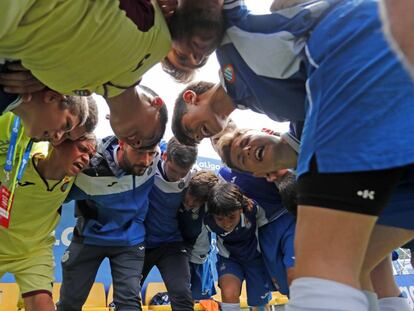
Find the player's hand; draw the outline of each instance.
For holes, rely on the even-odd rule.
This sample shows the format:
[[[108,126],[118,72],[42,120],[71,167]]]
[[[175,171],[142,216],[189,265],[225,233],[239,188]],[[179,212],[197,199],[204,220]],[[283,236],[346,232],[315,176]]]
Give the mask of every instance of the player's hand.
[[[171,17],[174,13],[178,5],[178,0],[157,0],[158,3],[165,18],[167,18]]]
[[[7,69],[11,72],[1,73],[0,76],[0,84],[4,89],[5,92],[17,94],[21,94],[24,100],[29,100],[31,97],[31,93],[39,91],[45,88],[45,85],[38,80],[32,75],[30,71],[25,68],[17,62],[7,64]]]

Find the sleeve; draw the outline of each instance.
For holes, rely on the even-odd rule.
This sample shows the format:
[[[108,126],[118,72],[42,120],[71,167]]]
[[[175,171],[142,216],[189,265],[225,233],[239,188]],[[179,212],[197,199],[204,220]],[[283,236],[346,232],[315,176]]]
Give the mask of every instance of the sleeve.
[[[285,232],[283,236],[281,245],[283,254],[283,262],[286,269],[289,268],[293,267],[295,263],[294,243],[295,233],[295,226],[290,226]]]
[[[67,203],[73,200],[84,200],[89,198],[89,196],[78,187],[74,184],[71,189],[69,193],[64,202],[65,203]]]
[[[191,252],[190,261],[191,262],[198,264],[200,264],[204,263],[207,259],[208,254],[210,250],[210,235],[205,225],[203,224],[201,231],[195,243]]]
[[[267,220],[266,215],[264,209],[260,207],[260,206],[256,204],[256,216],[257,226],[260,227],[267,224],[268,222],[268,218]]]

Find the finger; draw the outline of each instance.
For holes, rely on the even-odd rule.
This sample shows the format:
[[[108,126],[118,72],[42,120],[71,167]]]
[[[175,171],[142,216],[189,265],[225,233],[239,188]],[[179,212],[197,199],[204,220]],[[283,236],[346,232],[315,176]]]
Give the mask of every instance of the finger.
[[[21,94],[37,92],[42,90],[46,87],[44,85],[40,84],[32,84],[34,85],[26,86],[28,85],[20,86],[7,86],[3,88],[5,92],[10,93],[17,94]]]
[[[31,73],[29,72],[31,71],[15,71],[17,72],[13,72],[1,73],[0,78],[3,80],[14,80],[18,81],[35,80],[35,79]]]

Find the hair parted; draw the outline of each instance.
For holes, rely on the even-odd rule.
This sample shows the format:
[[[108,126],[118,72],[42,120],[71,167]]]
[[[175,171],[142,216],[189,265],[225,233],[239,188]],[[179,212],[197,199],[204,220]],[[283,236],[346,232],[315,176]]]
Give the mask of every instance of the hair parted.
[[[207,202],[208,208],[208,212],[214,215],[225,216],[229,215],[235,211],[248,209],[250,205],[250,200],[246,197],[243,194],[238,186],[232,183],[224,182],[220,182],[214,186],[209,193]]]
[[[206,202],[208,198],[208,195],[211,189],[219,182],[219,178],[214,172],[207,170],[203,170],[196,173],[192,178],[186,191],[191,195],[204,202]]]
[[[173,162],[183,169],[187,169],[192,167],[195,163],[197,158],[198,150],[197,146],[189,146],[181,144],[174,136],[169,141],[167,145],[166,155],[168,160]]]

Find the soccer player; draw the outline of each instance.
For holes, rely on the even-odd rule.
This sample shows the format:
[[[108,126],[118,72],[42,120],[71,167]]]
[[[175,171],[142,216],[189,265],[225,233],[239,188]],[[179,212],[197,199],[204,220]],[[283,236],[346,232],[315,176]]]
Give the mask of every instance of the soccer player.
[[[395,310],[408,310],[407,301],[399,297],[400,293],[396,294],[394,282],[389,274],[391,270],[387,268],[386,260],[389,255],[383,242],[391,237],[393,241],[408,239],[412,234],[413,224],[410,220],[411,212],[409,208],[414,202],[412,194],[414,190],[414,169],[411,165],[402,177],[385,208],[380,214],[373,231],[367,250],[360,274],[361,287],[365,290],[364,294],[370,299],[370,310],[375,310],[377,299],[373,292],[378,289],[379,298],[384,298],[384,293],[386,293],[388,309],[393,306]],[[260,176],[266,176],[270,179],[282,180],[288,171],[285,169],[296,167],[298,141],[290,134],[274,135],[253,130],[243,129],[238,129],[233,132],[224,134],[216,144],[223,161],[229,166],[240,171],[255,173]],[[386,286],[380,287],[378,280],[386,281]],[[382,305],[385,301],[380,299],[378,304]],[[400,215],[404,215],[403,220]]]
[[[207,201],[209,192],[219,181],[218,177],[214,172],[202,170],[196,173],[192,178],[185,193],[184,199],[182,205],[178,211],[177,218],[180,231],[183,238],[184,244],[189,251],[189,258],[191,278],[191,286],[192,296],[194,300],[210,299],[216,292],[214,282],[212,262],[210,250],[211,240],[211,236],[207,231],[204,225],[204,218],[207,212]]]
[[[63,279],[59,302],[57,306],[57,310],[81,310],[82,306],[86,300],[100,264],[107,256],[110,260],[114,287],[114,302],[118,310],[136,309],[141,310],[140,285],[140,278],[145,252],[144,240],[145,236],[144,220],[148,207],[148,195],[153,184],[156,165],[159,155],[157,144],[149,149],[135,149],[113,136],[103,139],[98,148],[97,154],[93,159],[89,168],[79,175],[68,199],[85,200],[77,202],[76,213],[78,219],[72,241],[62,258],[62,267]]]
[[[209,231],[216,233],[219,253],[217,267],[222,298],[221,308],[223,311],[240,310],[239,296],[241,292],[242,282],[246,280],[247,297],[249,306],[253,306],[268,310],[267,304],[271,298],[269,279],[264,266],[257,236],[257,228],[267,223],[264,211],[254,202],[243,195],[239,188],[231,183],[223,182],[214,186],[208,195],[208,212],[204,221],[206,226]]]
[[[275,289],[286,295],[289,293],[289,286],[293,279],[294,267],[294,240],[296,219],[288,210],[293,212],[297,208],[295,185],[296,183],[294,173],[288,173],[278,180],[278,184],[266,181],[266,179],[255,177],[250,174],[233,170],[227,167],[222,167],[219,171],[219,176],[226,181],[233,183],[238,186],[244,195],[252,199],[264,210],[268,224],[260,227],[258,233],[258,237],[263,258],[264,263],[274,285]]]
[[[142,270],[142,284],[154,265],[158,267],[168,292],[173,310],[193,310],[193,302],[190,287],[190,274],[188,260],[188,254],[182,240],[181,234],[178,227],[177,212],[182,202],[185,190],[195,172],[193,167],[197,157],[197,147],[186,146],[181,144],[173,137],[169,141],[160,161],[156,164],[156,172],[154,185],[149,195],[149,203],[148,214],[145,220],[146,235],[145,242],[146,246],[144,266]]]
[[[54,231],[60,219],[60,209],[74,182],[74,176],[87,167],[90,159],[94,154],[96,146],[96,137],[92,134],[87,134],[82,138],[75,141],[67,140],[57,146],[49,146],[49,152],[44,154],[40,145],[34,147],[35,152],[30,158],[25,171],[14,194],[13,202],[9,211],[11,217],[7,220],[1,216],[0,225],[0,242],[2,246],[0,252],[0,276],[7,272],[13,273],[23,297],[26,310],[43,311],[51,311],[55,309],[52,297],[52,285],[54,281],[54,268],[53,247],[55,243]],[[0,176],[4,178],[4,172],[0,171]],[[18,173],[15,168],[13,174]]]

